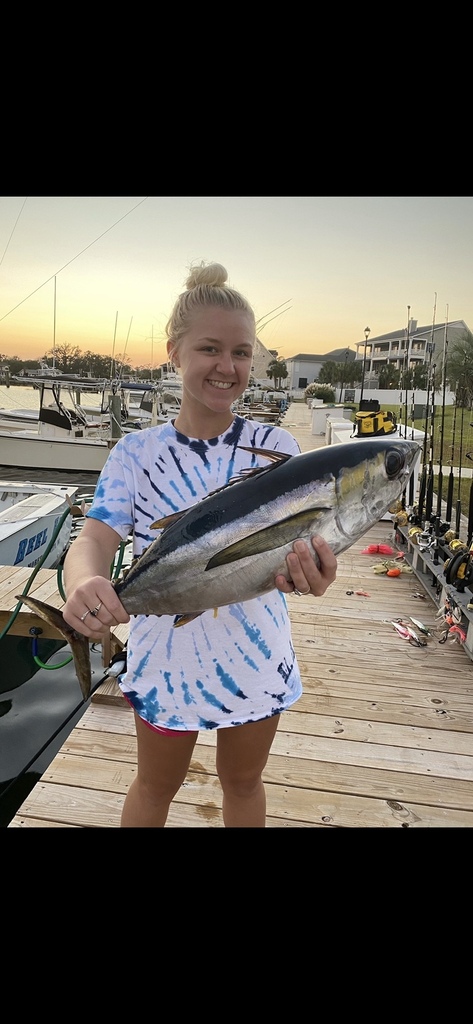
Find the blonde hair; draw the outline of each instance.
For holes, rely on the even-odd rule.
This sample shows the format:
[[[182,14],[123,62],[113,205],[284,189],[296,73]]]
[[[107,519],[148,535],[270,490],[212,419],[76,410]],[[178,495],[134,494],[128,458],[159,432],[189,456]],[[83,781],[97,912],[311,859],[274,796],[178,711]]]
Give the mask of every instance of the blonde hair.
[[[207,264],[203,261],[190,267],[190,272],[186,282],[186,290],[179,295],[165,329],[166,336],[173,344],[174,351],[177,347],[180,341],[190,328],[193,316],[204,308],[213,307],[222,308],[229,311],[242,311],[247,314],[256,329],[254,311],[244,296],[226,284],[228,276],[226,269],[220,263],[213,263]]]

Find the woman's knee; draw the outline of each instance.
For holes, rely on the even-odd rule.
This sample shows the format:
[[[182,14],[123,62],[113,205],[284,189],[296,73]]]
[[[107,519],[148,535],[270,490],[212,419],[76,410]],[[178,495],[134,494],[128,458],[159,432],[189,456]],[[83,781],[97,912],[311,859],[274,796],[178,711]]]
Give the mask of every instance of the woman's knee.
[[[256,793],[262,784],[262,778],[261,771],[250,770],[244,770],[236,766],[228,768],[224,768],[217,766],[217,772],[222,789],[225,794],[231,795],[237,797],[250,797]]]

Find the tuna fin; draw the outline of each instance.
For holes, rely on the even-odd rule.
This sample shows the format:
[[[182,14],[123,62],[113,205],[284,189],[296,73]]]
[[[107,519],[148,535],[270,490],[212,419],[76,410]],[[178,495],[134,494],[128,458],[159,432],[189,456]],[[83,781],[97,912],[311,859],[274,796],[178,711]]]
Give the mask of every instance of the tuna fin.
[[[315,520],[318,514],[331,509],[327,506],[319,509],[308,509],[286,518],[268,528],[258,531],[223,549],[211,558],[206,566],[205,571],[246,557],[277,548],[297,539],[297,533],[294,528],[307,526],[312,527],[316,533]]]
[[[210,497],[226,489],[233,484],[240,482],[250,477],[265,473],[273,467],[264,466],[266,467],[256,467],[243,470],[221,487],[208,493],[205,497]],[[254,448],[242,446],[237,446],[242,450],[246,451],[254,455],[258,455],[268,458],[272,463],[279,464],[293,457],[291,455],[261,448]],[[177,522],[190,510],[188,508],[181,511],[173,513],[156,521],[151,524],[150,529],[165,529]]]
[[[58,630],[71,647],[76,672],[84,700],[89,699],[91,688],[91,669],[89,643],[88,638],[78,633],[69,626],[60,610],[29,596],[17,596],[17,600],[25,604],[40,617]]]
[[[203,612],[198,612],[196,613],[190,613],[178,615],[175,616],[173,624],[173,629],[187,624],[200,616]]]
[[[255,448],[243,446],[237,446],[242,450],[246,451],[252,454],[264,457],[270,460],[271,462],[279,464],[293,458],[293,456],[289,454],[280,452],[273,450],[261,448]]]
[[[173,513],[158,520],[152,523],[150,527],[152,529],[164,529],[167,527],[172,525],[180,520],[190,509],[186,509],[179,512]]]

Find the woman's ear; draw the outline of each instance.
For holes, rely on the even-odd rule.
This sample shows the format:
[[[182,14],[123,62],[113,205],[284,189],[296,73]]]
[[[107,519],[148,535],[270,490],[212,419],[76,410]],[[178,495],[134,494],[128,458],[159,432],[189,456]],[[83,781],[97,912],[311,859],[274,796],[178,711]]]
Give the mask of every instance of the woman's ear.
[[[177,353],[175,348],[172,342],[168,340],[166,348],[169,360],[175,367],[179,365],[177,358]]]

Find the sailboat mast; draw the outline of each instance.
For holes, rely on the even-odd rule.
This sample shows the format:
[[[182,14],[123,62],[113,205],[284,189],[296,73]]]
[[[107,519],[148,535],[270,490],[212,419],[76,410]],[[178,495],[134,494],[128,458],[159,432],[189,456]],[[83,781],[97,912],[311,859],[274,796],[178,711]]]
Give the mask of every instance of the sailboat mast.
[[[55,371],[56,355],[56,275],[54,278],[54,302],[53,325],[53,361],[52,366]]]

